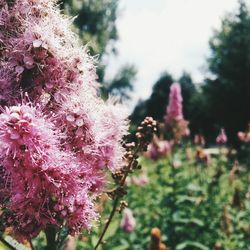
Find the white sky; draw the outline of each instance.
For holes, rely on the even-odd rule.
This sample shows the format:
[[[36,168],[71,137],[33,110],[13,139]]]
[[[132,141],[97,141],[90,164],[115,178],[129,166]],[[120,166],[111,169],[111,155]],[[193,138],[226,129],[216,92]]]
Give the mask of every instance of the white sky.
[[[138,70],[137,79],[135,83],[135,91],[131,105],[135,104],[139,98],[145,99],[150,95],[152,87],[163,71],[167,71],[177,78],[179,77],[184,70],[191,74],[195,82],[201,82],[205,74],[204,69],[206,65],[205,60],[209,52],[208,42],[213,33],[213,28],[220,28],[221,18],[227,13],[237,9],[238,0],[121,0],[121,17],[119,17],[117,24],[120,39],[117,44],[119,56],[112,59],[107,74],[112,75],[124,63],[134,63]]]

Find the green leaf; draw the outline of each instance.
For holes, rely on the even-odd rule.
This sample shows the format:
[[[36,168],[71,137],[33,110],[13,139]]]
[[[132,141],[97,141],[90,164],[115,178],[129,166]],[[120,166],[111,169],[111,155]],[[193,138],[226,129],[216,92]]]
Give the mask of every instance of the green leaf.
[[[129,245],[128,244],[126,245],[122,245],[111,248],[111,250],[124,250],[129,249]]]
[[[191,220],[190,218],[190,222],[199,226],[204,226],[204,222],[201,220],[196,218],[192,218]]]
[[[176,250],[181,250],[186,248],[187,247],[195,247],[196,249],[205,250],[209,250],[209,248],[202,244],[198,242],[188,241],[186,241],[177,245]]]
[[[202,192],[203,191],[201,187],[192,183],[190,183],[189,185],[188,183],[187,189],[191,191],[200,192]]]
[[[105,240],[113,236],[117,231],[119,227],[119,221],[117,220],[115,220],[111,222],[107,231],[105,235]]]
[[[188,202],[187,201],[192,203],[196,203],[197,198],[195,197],[184,195],[179,195],[177,198],[177,202],[175,203],[179,204],[184,202]]]

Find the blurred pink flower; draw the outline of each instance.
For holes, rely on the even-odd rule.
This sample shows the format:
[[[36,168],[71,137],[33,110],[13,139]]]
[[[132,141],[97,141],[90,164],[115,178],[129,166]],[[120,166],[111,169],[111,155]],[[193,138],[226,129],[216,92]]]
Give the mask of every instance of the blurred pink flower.
[[[123,216],[121,222],[121,224],[120,225],[122,230],[128,233],[130,233],[135,230],[136,225],[136,221],[133,215],[132,210],[128,209],[130,208],[125,208],[123,211]]]
[[[188,122],[184,119],[183,115],[183,111],[182,102],[183,101],[181,93],[181,88],[179,83],[173,83],[170,88],[169,98],[169,102],[167,107],[166,109],[166,113],[164,117],[165,123],[166,128],[173,138],[175,143],[179,143],[182,137],[184,136],[188,136],[190,135],[190,131],[188,128]]]
[[[237,135],[238,135],[239,140],[246,143],[250,142],[250,132],[246,132],[246,133],[239,131]]]
[[[194,139],[194,144],[199,145],[203,145],[201,146],[205,145],[205,139],[203,135],[201,134],[195,134]]]
[[[144,172],[142,173],[138,176],[132,176],[132,180],[133,184],[137,185],[138,186],[144,186],[148,184],[149,183],[149,179],[147,173]]]
[[[226,144],[227,142],[227,136],[224,129],[222,127],[220,131],[220,132],[216,139],[217,144]]]
[[[174,121],[178,121],[183,119],[182,106],[182,101],[183,101],[181,93],[181,88],[179,83],[173,83],[170,88],[169,101],[166,112],[165,121],[166,123],[170,123]]]
[[[171,150],[171,145],[169,141],[165,140],[161,140],[156,137],[155,136],[153,140],[148,147],[148,156],[153,160],[157,160],[158,158],[166,156],[170,154]]]

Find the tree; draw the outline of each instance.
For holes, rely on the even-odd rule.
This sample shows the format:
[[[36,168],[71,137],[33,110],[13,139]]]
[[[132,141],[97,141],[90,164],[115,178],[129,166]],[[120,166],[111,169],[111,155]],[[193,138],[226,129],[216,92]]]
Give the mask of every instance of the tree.
[[[135,80],[136,74],[136,69],[134,65],[126,65],[120,69],[115,76],[111,81],[106,83],[106,93],[110,93],[115,96],[120,96],[121,99],[130,99],[130,95],[128,93],[133,90],[133,86],[131,82],[132,82]]]
[[[174,81],[172,75],[166,72],[160,76],[159,80],[155,83],[153,87],[151,96],[147,100],[143,101],[140,100],[134,110],[132,116],[131,114],[131,119],[133,123],[138,124],[142,120],[144,116],[151,116],[158,121],[162,121],[166,111],[166,107],[168,103],[170,87]],[[190,112],[191,108],[191,100],[193,96],[196,92],[196,88],[189,73],[184,72],[181,76],[178,81],[180,83],[182,91],[183,101],[184,107],[183,111],[184,113],[184,117],[188,119],[192,117]]]
[[[208,61],[209,70],[213,75],[213,79],[207,79],[203,91],[208,102],[207,105],[207,112],[211,112],[213,120],[217,121],[217,127],[224,126],[231,142],[235,143],[237,131],[246,128],[247,124],[250,120],[250,45],[250,16],[244,1],[239,1],[239,12],[233,15],[228,15],[222,22],[222,27],[219,31],[215,31],[214,35],[210,41],[211,55]]]
[[[183,99],[183,113],[186,120],[190,120],[192,118],[191,105],[191,101],[194,95],[196,94],[197,90],[193,82],[192,78],[190,74],[184,71],[178,81],[179,82],[181,86],[181,90]]]
[[[74,23],[82,40],[83,40],[84,44],[89,43],[89,46],[93,55],[99,55],[101,59],[105,53],[111,52],[115,53],[115,48],[114,43],[118,38],[118,34],[116,25],[116,21],[118,16],[118,5],[119,1],[115,0],[61,0],[61,5],[64,10],[66,14],[76,16]]]
[[[75,17],[74,24],[76,29],[84,44],[88,44],[90,50],[90,54],[94,56],[98,55],[99,63],[97,70],[99,81],[102,85],[102,94],[104,98],[110,93],[114,94],[122,99],[128,99],[133,88],[133,84],[136,74],[136,68],[132,65],[123,65],[121,68],[112,80],[106,82],[105,73],[107,62],[107,58],[111,55],[117,55],[117,51],[114,43],[118,40],[118,33],[116,23],[117,19],[119,16],[118,10],[119,0],[60,0],[61,6],[65,13]],[[105,56],[105,62],[103,61]]]
[[[143,117],[148,116],[152,116],[154,119],[159,120],[163,120],[163,118],[168,101],[168,97],[170,89],[171,84],[173,83],[173,79],[171,75],[167,72],[166,72],[161,75],[161,76],[157,82],[155,83],[153,87],[151,96],[146,100],[140,100],[136,106],[130,118],[131,118],[132,123],[137,124],[139,124],[143,119]]]
[[[152,93],[147,103],[147,115],[152,116],[154,119],[163,121],[162,120],[165,113],[166,107],[168,103],[168,100],[170,89],[171,84],[174,82],[173,78],[169,73],[165,72],[161,76],[154,86],[153,85]]]

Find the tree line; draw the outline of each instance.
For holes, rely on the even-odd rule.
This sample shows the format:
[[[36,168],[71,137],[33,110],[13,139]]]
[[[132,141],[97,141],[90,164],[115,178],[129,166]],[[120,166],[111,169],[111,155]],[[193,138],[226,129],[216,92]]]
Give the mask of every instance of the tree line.
[[[158,120],[162,119],[167,104],[170,85],[176,80],[181,84],[184,103],[184,116],[190,123],[191,133],[203,133],[209,142],[213,142],[216,135],[221,127],[224,127],[232,144],[237,145],[237,131],[246,129],[250,118],[250,20],[249,11],[244,0],[239,0],[238,8],[236,12],[228,14],[224,17],[221,23],[221,28],[214,32],[209,42],[210,50],[210,55],[206,62],[208,75],[202,83],[198,84],[193,81],[192,76],[185,71],[178,79],[174,79],[170,72],[164,72],[159,78],[153,86],[151,95],[148,99],[139,101],[131,115],[132,123],[136,125],[148,115]],[[64,12],[76,16],[74,21],[75,27],[84,43],[89,40],[90,53],[94,55],[98,54],[101,65],[98,69],[99,80],[102,84],[102,94],[105,99],[110,93],[119,97],[123,100],[130,98],[136,74],[136,69],[134,65],[124,65],[111,80],[106,80],[105,73],[109,56],[119,54],[116,48],[116,42],[119,38],[116,22],[120,15],[119,8],[119,0],[60,0],[61,6]]]

